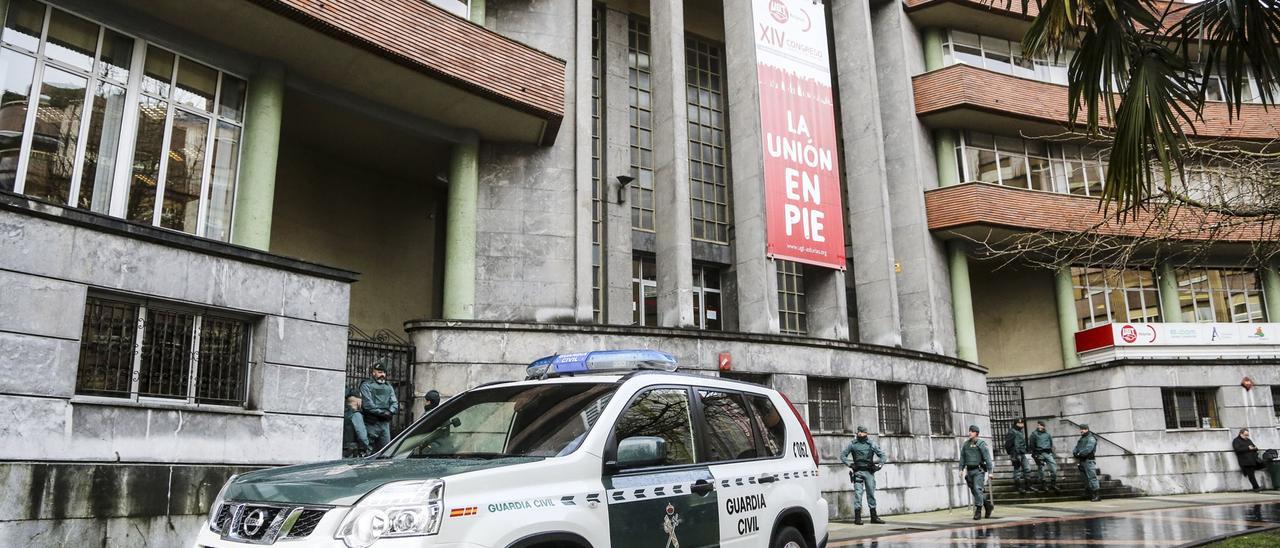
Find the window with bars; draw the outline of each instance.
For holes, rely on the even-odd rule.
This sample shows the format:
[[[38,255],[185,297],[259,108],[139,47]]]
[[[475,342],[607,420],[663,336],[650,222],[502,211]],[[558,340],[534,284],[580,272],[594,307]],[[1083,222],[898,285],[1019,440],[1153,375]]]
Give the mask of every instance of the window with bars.
[[[847,381],[837,379],[815,378],[808,378],[808,393],[809,425],[814,431],[829,432],[839,432],[844,431],[845,388]]]
[[[695,327],[708,330],[722,330],[722,307],[721,276],[719,268],[695,264],[693,270],[693,302]]]
[[[633,230],[655,232],[655,206],[653,170],[651,84],[650,27],[648,21],[632,14],[629,19],[628,45],[630,120],[630,170],[634,181],[629,187]]]
[[[1148,270],[1072,267],[1073,290],[1079,331],[1112,322],[1161,322],[1158,291],[1152,272]]]
[[[1176,276],[1182,321],[1196,323],[1250,323],[1266,321],[1261,285],[1258,272],[1253,270],[1229,269],[1192,269],[1176,271]]]
[[[942,388],[929,387],[928,392],[928,398],[930,429],[931,435],[952,435],[951,404],[949,390]]]
[[[803,264],[789,261],[776,260],[777,274],[779,321],[780,332],[790,334],[807,334],[807,318],[803,272]]]
[[[724,97],[724,59],[721,45],[690,35],[686,40],[686,72],[690,201],[692,238],[719,243],[728,243],[729,219],[729,189],[727,165],[726,108]]]
[[[1270,389],[1273,402],[1273,414],[1276,418],[1280,422],[1280,386],[1272,385]]]
[[[0,104],[7,130],[0,138],[0,188],[59,203],[223,241],[228,240],[237,173],[246,91],[245,80],[35,0],[14,0],[8,8],[0,53],[0,66],[6,67]]]
[[[245,406],[251,325],[247,320],[205,310],[195,310],[163,303],[91,296],[86,303],[76,386],[77,394],[133,399],[156,398],[185,401],[189,403]]]
[[[908,386],[904,384],[890,383],[877,383],[877,404],[879,420],[879,430],[881,435],[896,435],[909,434]]]
[[[656,259],[653,255],[645,253],[635,253],[633,257],[633,276],[632,280],[633,290],[633,325],[650,326],[658,326],[657,301]]]
[[[593,318],[596,323],[602,322],[602,311],[605,307],[604,302],[603,242],[604,238],[604,198],[605,194],[602,159],[603,155],[601,134],[602,130],[602,54],[603,15],[601,5],[592,5],[592,92],[591,103],[592,111],[591,144],[592,202],[592,287]]]
[[[1164,388],[1162,392],[1163,407],[1167,429],[1197,429],[1220,428],[1215,392],[1215,388]]]

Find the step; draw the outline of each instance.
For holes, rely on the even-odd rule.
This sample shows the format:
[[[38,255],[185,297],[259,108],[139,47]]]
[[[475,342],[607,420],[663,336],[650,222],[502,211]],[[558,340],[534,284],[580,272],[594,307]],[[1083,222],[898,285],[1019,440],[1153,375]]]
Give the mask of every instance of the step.
[[[1059,495],[1012,497],[1008,496],[1002,497],[997,495],[992,499],[997,505],[1002,504],[1017,505],[1026,504],[1038,504],[1058,502],[1078,501],[1088,499],[1083,492],[1071,494],[1064,492]],[[1117,490],[1113,491],[1103,490],[1100,494],[1100,498],[1106,499],[1132,498],[1141,496],[1141,493],[1125,490]]]

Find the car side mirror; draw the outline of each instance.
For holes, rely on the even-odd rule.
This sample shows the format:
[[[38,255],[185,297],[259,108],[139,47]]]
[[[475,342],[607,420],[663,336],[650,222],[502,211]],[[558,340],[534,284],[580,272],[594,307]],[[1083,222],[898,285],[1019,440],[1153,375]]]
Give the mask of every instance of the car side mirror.
[[[665,440],[661,437],[649,436],[633,436],[623,440],[618,444],[616,466],[619,469],[635,468],[658,465],[665,462],[667,452]]]

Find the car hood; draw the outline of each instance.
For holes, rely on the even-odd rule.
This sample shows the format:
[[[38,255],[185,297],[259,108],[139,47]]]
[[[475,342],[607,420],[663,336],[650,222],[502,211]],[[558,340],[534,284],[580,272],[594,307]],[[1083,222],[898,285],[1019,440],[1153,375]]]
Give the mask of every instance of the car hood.
[[[227,489],[224,499],[233,501],[286,503],[293,504],[352,505],[365,495],[380,486],[396,481],[436,479],[458,474],[537,461],[541,458],[518,457],[494,459],[355,459],[324,462],[261,470],[241,475]]]

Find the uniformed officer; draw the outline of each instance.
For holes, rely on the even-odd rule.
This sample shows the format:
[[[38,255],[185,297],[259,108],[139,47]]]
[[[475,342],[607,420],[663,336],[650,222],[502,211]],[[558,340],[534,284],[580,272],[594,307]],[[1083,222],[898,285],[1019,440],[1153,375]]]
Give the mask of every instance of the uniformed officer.
[[[994,509],[994,503],[984,496],[985,491],[986,475],[992,468],[992,461],[986,442],[978,438],[979,428],[975,425],[971,425],[968,430],[968,438],[962,445],[960,463],[965,475],[965,480],[971,493],[974,505],[974,520],[982,519],[985,508],[985,518],[990,518]]]
[[[365,380],[360,387],[363,414],[370,444],[373,451],[378,451],[389,443],[391,437],[390,432],[390,420],[399,409],[398,399],[393,388],[386,380],[386,371],[385,358],[373,365],[371,369],[371,378]]]
[[[1086,487],[1086,493],[1092,502],[1100,501],[1099,486],[1095,457],[1095,453],[1097,444],[1096,437],[1090,432],[1088,424],[1080,424],[1080,437],[1072,454],[1077,460],[1077,466],[1085,477]]]
[[[1052,435],[1047,432],[1045,423],[1038,420],[1036,430],[1032,431],[1029,438],[1029,446],[1032,453],[1032,457],[1037,466],[1037,481],[1041,491],[1051,490],[1056,494],[1060,492],[1057,484],[1058,466],[1054,452]],[[1045,469],[1048,469],[1048,484],[1045,483]]]
[[[886,523],[878,517],[875,490],[876,486],[874,473],[882,468],[886,461],[885,453],[868,437],[868,429],[863,426],[858,426],[855,440],[849,443],[840,456],[841,461],[851,469],[850,478],[854,485],[854,524],[862,525],[862,499],[865,492],[871,523],[880,524]]]
[[[424,403],[423,408],[424,414],[429,413],[440,405],[441,396],[439,392],[435,390],[429,390],[424,396]]]
[[[1018,417],[1014,425],[1006,435],[1004,445],[1005,452],[1010,457],[1013,468],[1013,479],[1016,490],[1021,494],[1025,494],[1028,488],[1027,481],[1029,465],[1027,461],[1028,446],[1024,419]]]
[[[361,397],[353,394],[347,396],[344,410],[343,453],[344,458],[362,457],[369,453],[371,449],[363,416],[360,410],[361,404]]]

